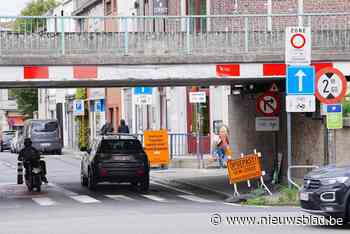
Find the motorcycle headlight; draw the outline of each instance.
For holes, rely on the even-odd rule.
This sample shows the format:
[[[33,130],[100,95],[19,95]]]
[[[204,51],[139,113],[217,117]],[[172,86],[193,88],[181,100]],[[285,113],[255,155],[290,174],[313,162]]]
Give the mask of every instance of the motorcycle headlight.
[[[346,181],[350,178],[346,177],[335,177],[333,178],[329,178],[321,179],[321,184],[324,185],[330,185],[338,183],[345,183],[345,181]]]

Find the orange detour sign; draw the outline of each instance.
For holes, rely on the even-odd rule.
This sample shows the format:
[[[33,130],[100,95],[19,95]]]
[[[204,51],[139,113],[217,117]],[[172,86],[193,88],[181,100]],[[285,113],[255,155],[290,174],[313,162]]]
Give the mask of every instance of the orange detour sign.
[[[169,162],[169,155],[168,138],[168,134],[167,130],[163,130],[155,131],[148,130],[144,131],[144,144],[145,150],[151,165],[159,165],[168,164]]]
[[[239,159],[233,160],[228,160],[227,164],[228,174],[229,180],[231,184],[233,184],[262,176],[262,171],[260,163],[260,158],[258,154],[249,154],[251,155],[246,155],[243,157]]]

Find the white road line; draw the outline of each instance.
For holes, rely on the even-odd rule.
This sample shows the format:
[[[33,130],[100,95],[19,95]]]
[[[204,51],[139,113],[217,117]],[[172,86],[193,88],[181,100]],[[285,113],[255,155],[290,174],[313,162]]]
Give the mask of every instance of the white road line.
[[[142,194],[144,195],[140,195],[148,199],[159,202],[168,202],[166,199],[158,196],[152,195],[148,195]]]
[[[53,206],[58,204],[58,203],[51,199],[47,197],[39,197],[37,198],[32,198],[32,200],[41,206]]]
[[[89,196],[85,195],[78,195],[76,196],[69,196],[73,199],[81,203],[100,203],[102,202],[98,200]]]
[[[153,181],[151,181],[151,184],[153,184],[163,187],[179,192],[190,195],[193,195],[193,193],[185,190],[181,189],[168,185],[163,184]]]
[[[48,185],[54,188],[55,190],[65,194],[67,196],[75,196],[80,195],[76,193],[66,189],[56,184],[52,183],[48,183]]]
[[[192,195],[178,195],[178,197],[180,197],[184,199],[196,202],[203,203],[207,203],[216,202],[214,201],[202,198]]]
[[[125,195],[104,195],[107,197],[114,200],[124,200],[133,201],[136,199],[127,196]]]

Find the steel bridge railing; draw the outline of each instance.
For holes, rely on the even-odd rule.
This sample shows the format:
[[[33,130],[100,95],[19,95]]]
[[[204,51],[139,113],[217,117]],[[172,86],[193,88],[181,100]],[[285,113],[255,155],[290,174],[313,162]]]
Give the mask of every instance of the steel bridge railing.
[[[51,56],[96,54],[101,55],[105,54],[118,56],[131,55],[153,56],[158,55],[205,55],[255,53],[282,53],[285,45],[285,27],[290,26],[310,26],[312,30],[312,44],[313,50],[350,51],[350,13],[281,14],[261,15],[222,15],[200,16],[155,16],[107,17],[81,17],[21,16],[17,17],[5,16],[0,16],[0,56],[7,56],[44,56]]]

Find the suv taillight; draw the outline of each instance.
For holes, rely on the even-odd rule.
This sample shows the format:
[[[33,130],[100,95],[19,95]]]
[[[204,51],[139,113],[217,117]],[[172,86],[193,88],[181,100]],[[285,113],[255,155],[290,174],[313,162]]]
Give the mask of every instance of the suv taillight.
[[[108,176],[108,172],[107,169],[104,168],[100,168],[99,171],[100,176],[103,177],[104,177]]]

